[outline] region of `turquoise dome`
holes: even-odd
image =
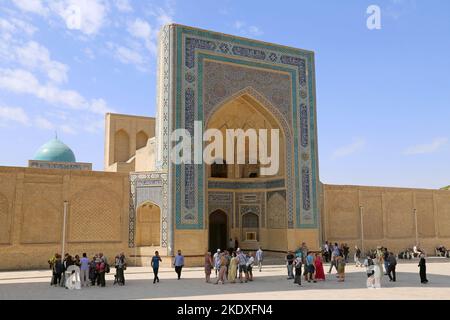
[[[41,146],[36,153],[33,160],[47,161],[52,162],[76,162],[75,156],[72,150],[66,145],[62,142],[55,138]]]

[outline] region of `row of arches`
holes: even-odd
[[[138,207],[136,211],[136,229],[135,244],[137,247],[150,246],[159,246],[161,233],[161,211],[159,206],[151,202],[145,202]],[[224,211],[219,209],[209,214],[209,246],[210,250],[223,249],[227,248],[227,245],[229,229],[227,215]],[[248,241],[259,241],[259,216],[251,211],[242,215],[242,235],[241,239]]]
[[[244,164],[227,164],[226,161],[218,161],[211,164],[210,177],[213,178],[258,178],[260,175],[260,164],[252,164],[248,163]]]
[[[114,162],[125,162],[129,160],[133,153],[135,153],[135,150],[130,150],[130,136],[125,129],[119,129],[115,134],[114,158]],[[136,150],[140,149],[146,146],[149,136],[142,130],[136,134]]]

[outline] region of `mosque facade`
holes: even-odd
[[[265,251],[282,252],[293,250],[305,241],[311,249],[318,250],[324,241],[343,242],[369,250],[381,244],[397,252],[417,243],[431,255],[438,244],[450,245],[450,193],[445,190],[323,185],[319,180],[319,175],[314,58],[314,52],[173,24],[163,27],[160,33],[157,102],[157,118],[115,114],[105,115],[105,160],[103,172],[93,172],[91,164],[76,162],[74,153],[60,141],[55,139],[44,145],[29,163],[29,168],[0,167],[0,248],[3,253],[0,269],[32,268],[44,265],[51,254],[62,251],[93,254],[102,251],[109,256],[125,251],[132,263],[147,265],[155,249],[168,258],[181,249],[188,265],[202,265],[205,251],[227,248],[236,239],[243,250],[254,250],[261,246]],[[175,129],[182,129],[192,135],[214,129],[224,134],[230,129],[279,130],[279,150],[279,167],[272,176],[262,175],[264,164],[250,159],[244,149],[244,163],[226,162],[222,157],[209,164],[203,162],[177,164],[172,161],[175,143],[170,136]],[[204,148],[207,143],[198,141]]]

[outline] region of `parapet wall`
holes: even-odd
[[[323,185],[322,221],[323,225],[323,240],[335,242],[346,242],[353,249],[354,245],[361,247],[363,236],[365,250],[374,248],[378,245],[386,247],[390,250],[396,252],[413,247],[416,241],[416,222],[414,208],[417,215],[417,230],[420,247],[424,249],[428,255],[434,255],[436,246],[443,244],[450,249],[450,191],[444,190],[435,190],[379,187],[353,186]],[[361,229],[361,215],[363,222]]]

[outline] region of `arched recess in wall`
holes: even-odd
[[[259,239],[259,217],[257,214],[250,212],[246,213],[242,216],[242,228],[243,236],[242,238],[246,241],[258,241]]]
[[[136,136],[136,148],[137,150],[142,148],[146,146],[149,138],[148,139],[148,135],[142,130],[138,132]]]
[[[290,135],[287,125],[282,125],[281,121],[284,121],[279,114],[274,114],[274,108],[270,110],[251,93],[257,94],[254,90],[249,88],[229,97],[212,109],[206,123],[206,129],[218,129],[224,138],[223,145],[223,155],[226,156],[226,150],[227,138],[226,129],[242,129],[245,133],[249,129],[255,129],[256,135],[252,135],[253,140],[257,146],[253,154],[248,154],[250,138],[247,136],[245,139],[245,154],[241,155],[245,163],[238,164],[238,150],[237,145],[238,139],[235,137],[234,166],[228,161],[228,171],[232,172],[233,178],[256,178],[261,177],[261,168],[266,166],[257,162],[253,164],[249,163],[249,159],[259,159],[259,155],[258,151],[260,130],[267,130],[267,142],[266,146],[268,156],[272,155],[271,144],[271,129],[278,129],[279,135],[278,145],[279,163],[278,172],[273,176],[283,177],[285,174],[287,147],[291,148],[286,142],[286,135]],[[235,170],[229,170],[232,165]]]
[[[136,217],[136,233],[135,244],[137,247],[146,246],[160,246],[161,222],[161,210],[159,206],[152,202],[145,202],[137,208]]]
[[[130,156],[130,141],[128,133],[124,130],[122,129],[115,133],[115,143],[114,147],[115,157],[115,162],[125,162],[129,160]]]

